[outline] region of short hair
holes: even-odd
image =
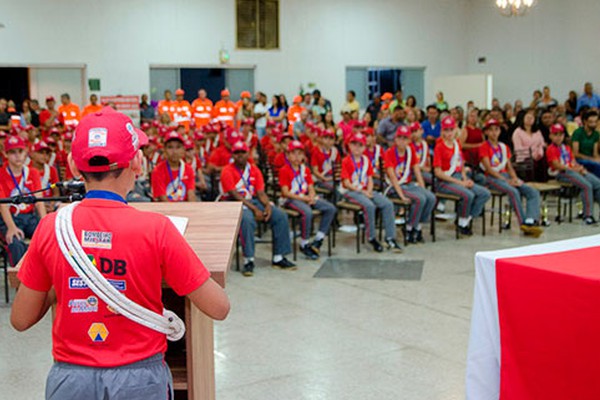
[[[404,110],[402,106],[399,104],[397,105],[395,106],[397,107],[395,107],[393,112],[399,111],[403,111]]]
[[[348,93],[352,94],[353,97],[356,97],[356,94],[354,90],[349,90]]]
[[[86,181],[95,181],[99,182],[104,180],[109,177],[116,178],[120,177],[124,170],[123,168],[99,172],[86,172],[80,171],[81,174]],[[108,158],[101,156],[94,156],[88,162],[90,166],[106,166],[110,164]]]
[[[64,98],[62,97],[69,99],[70,99],[70,95],[67,93],[63,93],[62,95],[61,93],[61,98]]]
[[[590,110],[583,114],[583,121],[587,121],[590,118],[594,117],[598,117],[599,115],[597,111],[593,110]]]
[[[432,104],[431,104],[427,106],[426,110],[429,111],[430,109],[434,109],[439,112],[439,110],[436,105]]]
[[[313,92],[313,96],[321,96],[321,94],[320,90],[316,89]]]

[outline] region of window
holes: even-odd
[[[279,48],[279,0],[237,0],[237,47],[243,49],[275,49]]]

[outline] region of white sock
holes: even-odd
[[[534,223],[534,219],[532,218],[528,218],[524,220],[524,223],[527,224],[532,224]]]
[[[322,231],[318,231],[315,237],[315,240],[323,240],[325,237],[325,233],[321,232]]]
[[[466,218],[460,217],[458,221],[458,224],[459,226],[464,228],[468,226],[470,221],[470,218]]]
[[[254,262],[254,257],[247,257],[249,258],[244,257],[244,264],[247,264],[249,262]]]
[[[411,231],[413,228],[411,225],[407,224],[406,225],[406,229],[407,231]]]
[[[309,240],[303,239],[301,241],[301,245],[302,247],[306,246],[309,242]]]
[[[283,256],[278,254],[273,256],[273,262],[279,262],[283,260]]]
[[[421,231],[422,229],[422,227],[420,223],[414,228],[418,231]]]

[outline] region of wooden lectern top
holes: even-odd
[[[184,236],[211,274],[212,278],[223,287],[225,287],[226,277],[231,260],[239,229],[242,202],[185,202],[175,203],[161,202],[159,203],[130,203],[131,206],[143,211],[149,211],[171,216],[184,217],[190,219]]]

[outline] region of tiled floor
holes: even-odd
[[[421,281],[312,278],[322,262],[299,261],[299,271],[285,272],[271,269],[266,259],[271,250],[265,243],[258,246],[258,266],[254,278],[246,278],[235,272],[230,273],[227,289],[233,306],[228,320],[216,324],[216,364],[217,396],[219,400],[367,399],[448,400],[464,398],[464,376],[473,283],[473,258],[476,251],[512,247],[599,233],[600,229],[573,224],[552,225],[540,239],[525,239],[514,230],[501,235],[489,228],[487,237],[476,236],[455,241],[450,224],[439,224],[438,243],[408,247],[402,255],[387,253],[376,255],[366,247],[360,255],[355,255],[353,236],[340,233],[338,246],[334,251],[334,257],[365,260],[365,265],[375,257],[400,260],[425,260]],[[3,305],[0,310],[0,399],[39,399],[43,397],[45,376],[51,364],[50,347],[50,322],[47,318],[27,333],[17,334],[8,325],[9,308]]]

